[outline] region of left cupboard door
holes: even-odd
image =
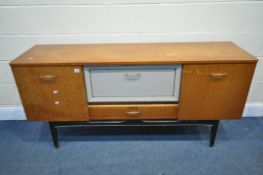
[[[12,69],[14,76],[25,112],[28,120],[33,121],[85,121],[89,120],[88,111],[88,107],[84,82],[83,68],[80,66],[66,66],[44,67],[17,67],[13,66]]]

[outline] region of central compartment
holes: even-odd
[[[178,101],[179,91],[180,87],[181,71],[181,65],[155,65],[133,66],[123,66],[84,66],[84,72],[85,76],[86,88],[88,98],[88,102],[150,102],[165,102]]]

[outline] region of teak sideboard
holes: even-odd
[[[18,57],[10,63],[28,121],[45,121],[49,122],[54,144],[58,147],[57,132],[57,127],[67,125],[111,125],[123,124],[132,125],[153,125],[200,124],[212,126],[210,140],[210,145],[213,145],[219,120],[226,119],[240,119],[242,114],[257,61],[255,57],[231,42],[195,42],[191,43],[154,43],[132,44],[69,44],[47,45],[36,45]]]

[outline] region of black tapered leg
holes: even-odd
[[[215,120],[213,123],[213,124],[210,131],[210,145],[209,143],[210,147],[213,147],[215,140],[216,136],[219,123],[219,120]]]
[[[49,122],[49,126],[52,137],[53,143],[56,149],[57,148],[59,147],[58,138],[57,128],[55,126],[53,122]]]

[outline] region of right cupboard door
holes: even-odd
[[[179,103],[178,120],[209,120],[232,119],[237,119],[241,118],[251,82],[256,64],[252,63],[246,64],[216,64],[184,65],[181,85],[181,89]]]

